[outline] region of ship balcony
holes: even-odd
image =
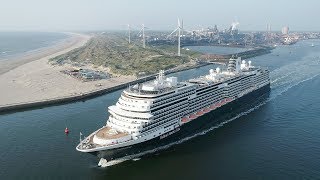
[[[142,106],[138,104],[134,105],[127,104],[120,101],[119,100],[116,104],[116,106],[117,106],[122,109],[129,111],[143,112],[147,112],[150,111],[150,106]]]
[[[153,115],[149,113],[139,112],[135,112],[124,110],[118,107],[113,105],[114,106],[109,106],[108,108],[110,113],[114,115],[115,116],[119,116],[128,117],[134,119],[138,119],[147,120],[153,117]]]

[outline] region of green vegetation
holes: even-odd
[[[176,67],[182,64],[187,63],[201,56],[201,54],[196,52],[188,51],[181,49],[182,56],[176,56],[177,48],[178,47],[169,45],[163,46],[148,46],[144,49],[142,46],[141,38],[137,37],[132,37],[132,43],[128,44],[125,33],[117,32],[98,34],[93,37],[85,46],[78,48],[67,53],[56,57],[49,60],[53,63],[60,64],[68,63],[76,65],[83,65],[92,64],[98,66],[103,66],[107,67],[112,71],[110,73],[126,75],[138,75],[139,73],[150,74],[158,72],[161,68],[165,70]]]

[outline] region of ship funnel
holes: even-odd
[[[231,72],[235,72],[239,73],[241,69],[241,57],[239,57],[236,59],[235,59],[232,57],[229,61],[228,67],[228,71]]]

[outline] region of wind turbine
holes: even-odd
[[[144,24],[142,24],[142,27],[138,34],[140,34],[142,31],[143,44],[143,48],[145,48],[145,30],[146,26],[145,28]]]
[[[184,27],[183,18],[181,21],[181,28],[182,32],[181,30],[181,36],[183,36],[184,32]]]
[[[180,21],[178,18],[178,23],[177,28],[168,36],[170,36],[174,33],[178,31],[178,56],[182,55],[180,53],[180,39],[182,27],[181,26]]]
[[[126,25],[128,26],[128,42],[130,45],[131,41],[131,31],[130,24]]]

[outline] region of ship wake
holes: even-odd
[[[139,153],[138,154],[130,155],[124,157],[116,160],[108,161],[101,159],[98,166],[105,167],[114,165],[129,160],[134,160],[139,159],[143,156],[167,149],[174,145],[180,144],[184,142],[199,136],[207,134],[207,133],[223,126],[228,123],[233,121],[254,111],[269,102],[280,96],[286,92],[290,89],[306,81],[311,80],[320,75],[320,57],[306,57],[306,58],[271,71],[270,75],[271,83],[271,93],[268,99],[264,100],[257,105],[248,109],[221,123],[203,131],[184,138],[178,141],[150,150]]]

